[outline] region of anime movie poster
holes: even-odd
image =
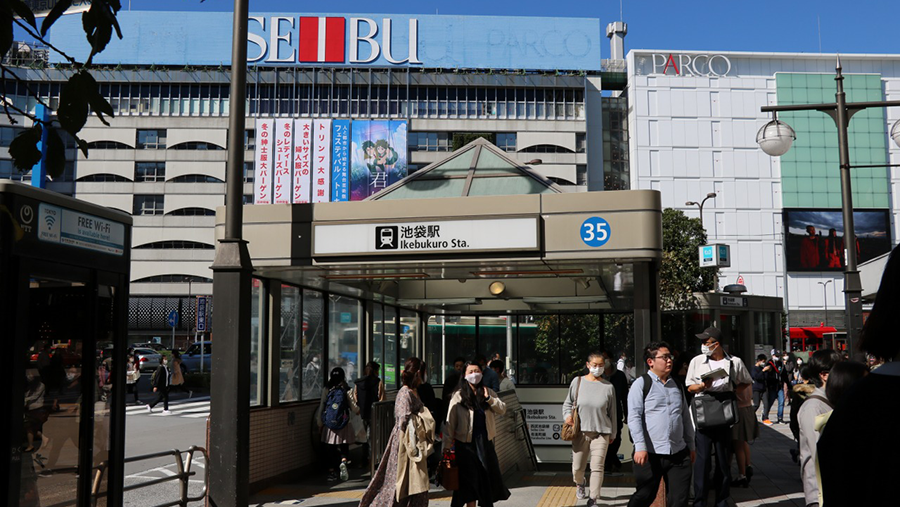
[[[351,136],[351,165],[350,200],[355,201],[362,200],[389,186],[407,176],[407,125],[406,121],[368,120],[352,121]]]

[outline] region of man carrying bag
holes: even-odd
[[[732,447],[732,435],[731,426],[737,422],[738,412],[734,393],[736,385],[749,384],[752,380],[742,360],[726,353],[722,347],[720,330],[711,326],[696,336],[702,341],[701,354],[691,359],[686,378],[686,383],[689,392],[695,395],[690,405],[696,429],[696,460],[694,464],[694,507],[706,507],[709,490],[714,486],[716,495],[715,507],[724,507],[728,505],[731,479],[730,466]],[[712,448],[715,447],[716,469],[712,485],[708,480],[712,459]]]

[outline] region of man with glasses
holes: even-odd
[[[732,445],[732,430],[730,426],[721,426],[695,430],[697,456],[694,465],[694,507],[705,507],[711,486],[715,487],[715,507],[727,507],[730,494],[731,475],[730,468]],[[727,354],[722,347],[720,330],[714,327],[709,327],[702,333],[696,335],[701,341],[701,354],[691,360],[685,381],[689,392],[693,394],[735,391],[736,386],[753,383],[748,371],[741,359]],[[719,368],[725,371],[725,375],[714,380],[710,378],[702,381],[701,376]],[[708,479],[712,461],[712,450],[714,446],[716,467],[712,486]]]
[[[634,381],[628,395],[628,422],[635,451],[634,458],[634,470],[636,490],[628,503],[629,507],[649,507],[656,498],[661,478],[665,477],[668,492],[666,505],[673,507],[687,507],[691,476],[691,466],[695,458],[695,437],[688,407],[682,390],[671,377],[673,360],[669,347],[664,341],[648,344],[644,351],[644,359],[650,371]]]

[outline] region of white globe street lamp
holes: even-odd
[[[892,126],[890,133],[891,138],[898,147],[900,147],[900,119]]]
[[[790,148],[796,137],[794,130],[787,124],[774,118],[773,120],[765,124],[757,133],[756,141],[762,150],[767,154],[774,157],[779,157],[785,154]]]

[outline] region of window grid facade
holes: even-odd
[[[134,195],[133,215],[164,215],[164,195]]]
[[[376,70],[361,72],[357,70],[276,68],[255,68],[248,75],[246,113],[251,116],[344,117],[411,119],[415,118],[564,120],[585,119],[584,96],[584,76],[496,76],[483,80],[486,86],[470,86],[465,76]],[[126,81],[144,79],[134,71],[120,71],[114,78],[122,82],[100,84],[100,92],[109,102],[116,116],[162,116],[217,117],[227,116],[229,107],[229,84],[224,80],[218,80],[213,71],[199,70],[182,74],[187,82],[148,83]],[[24,85],[11,80],[4,80],[6,93],[16,107],[32,112],[37,102],[26,90]],[[59,82],[31,84],[32,90],[56,109],[64,73],[58,72]]]
[[[135,162],[135,182],[165,182],[165,162]]]

